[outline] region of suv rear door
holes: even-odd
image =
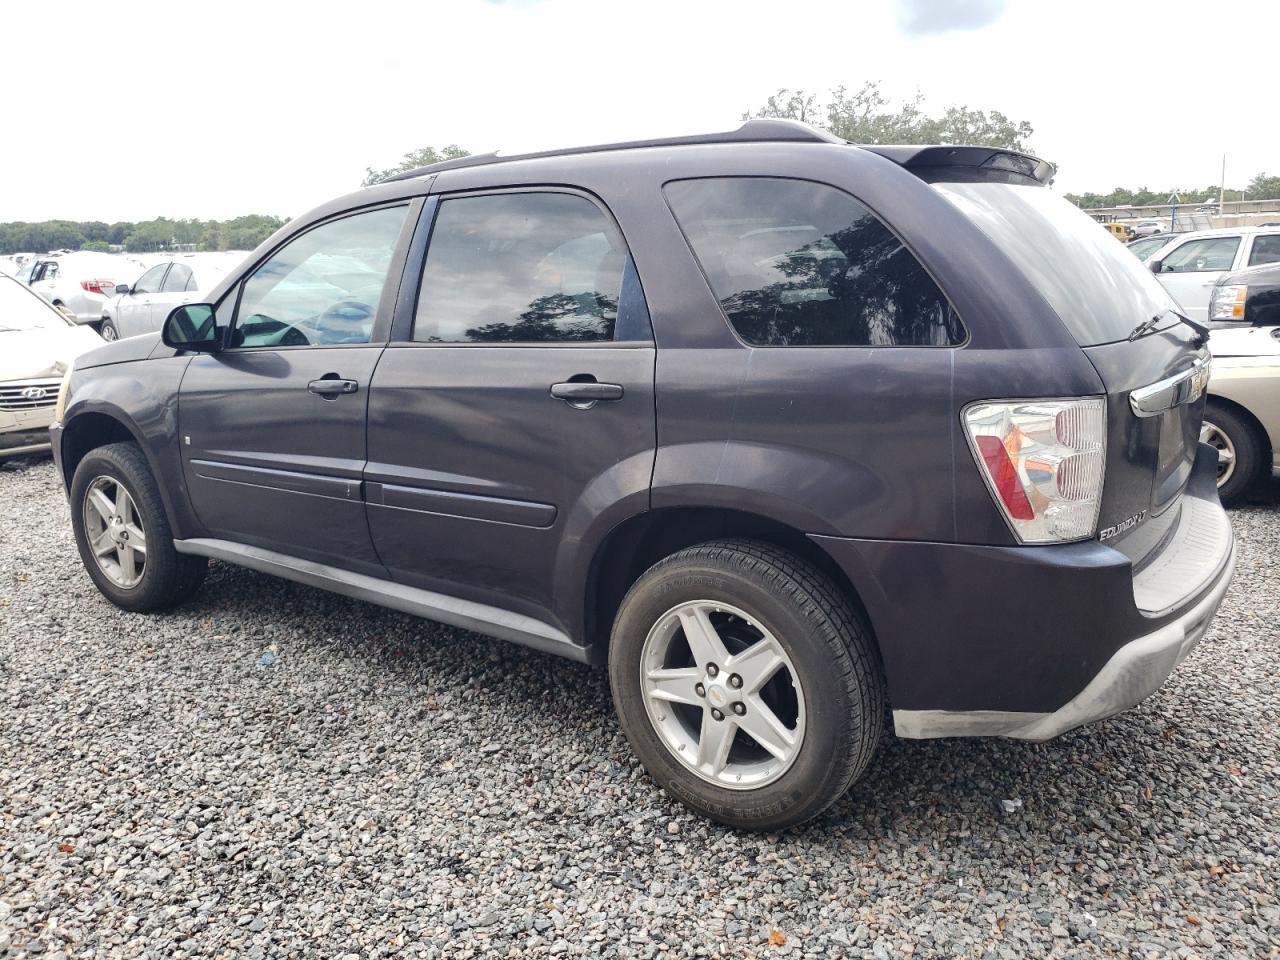
[[[608,509],[646,509],[655,448],[654,379],[655,353],[645,300],[626,244],[610,213],[591,196],[570,190],[544,188],[446,197],[425,208],[419,234],[431,241],[422,261],[412,258],[401,288],[394,335],[379,364],[370,392],[366,489],[369,523],[378,554],[394,579],[568,627],[574,636],[581,613],[569,591],[556,591],[557,572],[577,561],[576,549]]]
[[[228,295],[223,306],[237,302],[235,319],[222,352],[194,356],[181,383],[178,415],[186,480],[193,509],[212,536],[374,576],[385,576],[370,541],[361,491],[369,385],[384,344],[412,221],[408,202],[349,214],[323,222],[289,239]]]

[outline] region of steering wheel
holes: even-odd
[[[369,304],[354,298],[344,298],[326,308],[315,320],[314,328],[322,343],[360,343],[368,341],[371,331],[374,308]]]

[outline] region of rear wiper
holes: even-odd
[[[1195,345],[1202,345],[1208,341],[1210,334],[1209,329],[1181,313],[1171,309],[1166,309],[1160,313],[1138,324],[1129,335],[1127,339],[1132,342],[1150,332],[1167,317],[1171,316],[1178,321],[1183,323],[1192,328],[1197,334]]]

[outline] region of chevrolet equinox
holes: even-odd
[[[1048,187],[1052,164],[989,146],[856,146],[790,121],[752,120],[731,133],[442,162],[331,202],[287,224],[198,303],[175,308],[161,333],[109,343],[79,359],[63,381],[51,434],[83,565],[104,596],[129,611],[156,611],[191,596],[212,557],[607,668],[620,724],[652,779],[695,810],[735,827],[778,829],[810,818],[838,799],[867,768],[888,716],[898,737],[1002,736],[1040,741],[1128,708],[1156,690],[1204,633],[1230,581],[1236,547],[1215,488],[1217,452],[1198,443],[1209,366],[1205,337],[1135,257]]]

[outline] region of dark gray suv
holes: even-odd
[[[119,341],[84,356],[65,380],[53,439],[85,568],[110,601],[137,612],[170,606],[196,591],[210,556],[590,663],[607,663],[620,723],[653,779],[690,806],[729,825],[778,829],[826,809],[869,765],[890,705],[895,733],[906,738],[995,735],[1039,741],[1127,708],[1155,691],[1204,633],[1230,581],[1235,543],[1215,490],[1216,453],[1197,444],[1209,363],[1202,335],[1134,257],[1046,186],[1053,166],[1025,155],[978,147],[857,147],[795,123],[754,120],[733,133],[442,163],[340,199],[286,225],[202,303],[175,309],[162,335]]]

